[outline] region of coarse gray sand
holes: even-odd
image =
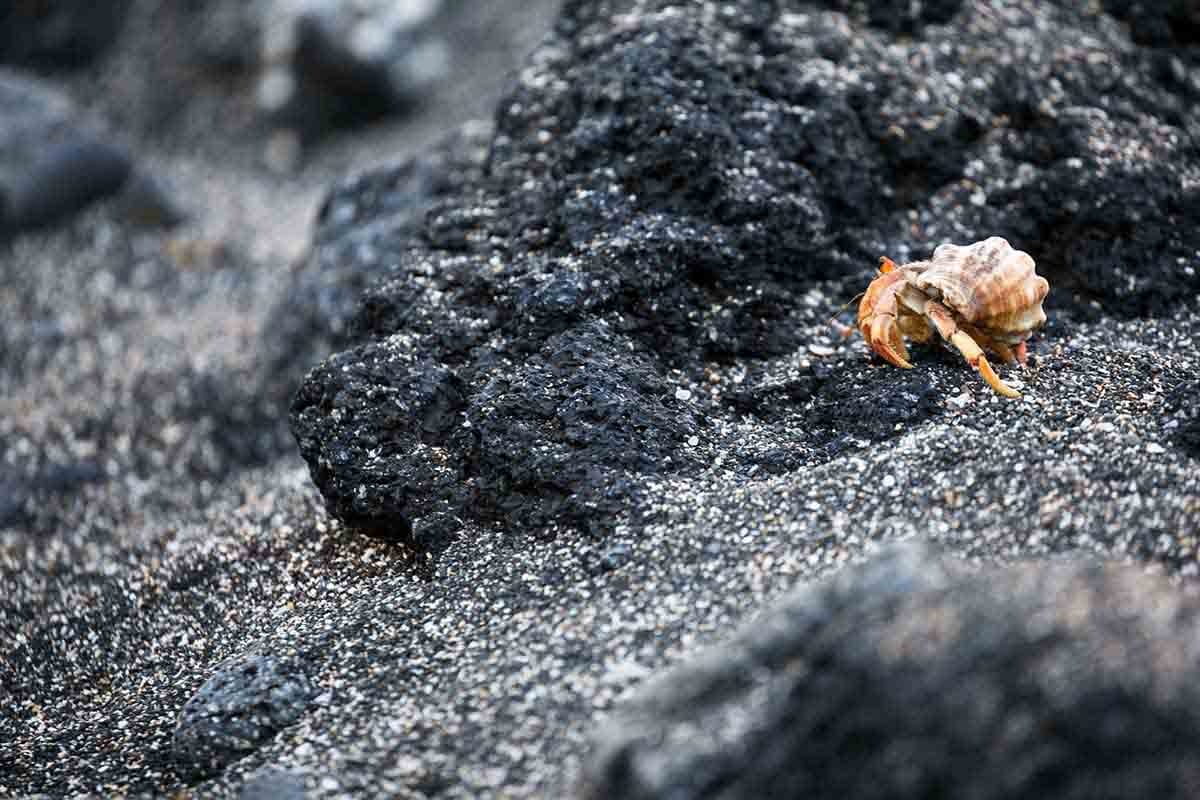
[[[1163,388],[1153,375],[1197,368],[1186,342],[1198,328],[1194,318],[1177,322],[1129,322],[1052,344],[1019,403],[994,397],[967,372],[950,365],[933,366],[950,399],[964,397],[965,409],[883,445],[867,444],[801,476],[723,476],[719,465],[698,482],[665,482],[654,490],[669,522],[649,526],[638,538],[598,544],[467,529],[434,564],[346,530],[327,517],[302,465],[292,458],[239,476],[192,513],[135,517],[104,540],[5,536],[5,632],[14,655],[5,705],[6,774],[21,778],[7,793],[161,793],[176,786],[170,742],[178,710],[221,660],[264,646],[274,653],[308,652],[320,694],[314,710],[218,778],[193,789],[198,796],[236,796],[239,786],[259,769],[272,766],[302,775],[313,797],[342,795],[560,796],[570,788],[594,725],[632,686],[701,645],[717,641],[731,626],[798,581],[814,579],[857,559],[868,542],[927,535],[966,555],[992,561],[1081,551],[1106,557],[1158,559],[1183,575],[1193,575],[1200,494],[1195,459],[1169,443],[1164,419],[1144,413],[1144,404]],[[595,574],[591,548],[622,554],[621,568]],[[832,358],[862,360],[858,345],[847,345]],[[1054,358],[1055,346],[1079,354],[1072,360]]]

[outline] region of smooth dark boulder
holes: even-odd
[[[315,691],[303,659],[262,653],[252,653],[232,658],[221,664],[209,679],[183,707],[174,736],[174,754],[183,771],[201,776],[217,772],[230,762],[252,750],[280,729],[296,721],[311,704]]]
[[[747,623],[733,638],[649,682],[604,725],[580,790],[585,798],[833,798],[960,797],[980,800],[1021,797],[1091,798],[1192,797],[1200,786],[1200,698],[1195,651],[1200,614],[1197,598],[1135,567],[1081,563],[1030,563],[981,569],[940,556],[929,546],[904,545],[818,584],[801,587]]]
[[[45,2],[17,0],[0,5],[0,62],[49,70],[75,69],[86,66],[104,53],[119,36],[131,5],[131,0],[56,0]]]

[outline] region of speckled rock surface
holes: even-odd
[[[462,5],[481,35],[417,115],[329,141],[283,175],[266,151],[240,70],[219,78],[190,61],[208,6],[135,0],[119,45],[87,73],[57,79],[76,103],[119,123],[140,154],[181,184],[194,215],[175,232],[129,230],[103,205],[0,246],[0,784],[0,796],[237,796],[566,797],[576,792],[598,728],[651,675],[731,636],[737,624],[792,587],[846,570],[871,542],[921,537],[986,566],[963,610],[991,620],[984,600],[1051,555],[1069,564],[1095,556],[1169,574],[1173,589],[1146,578],[1149,594],[1191,603],[1200,525],[1196,266],[1194,40],[1170,3],[1145,4],[1134,25],[1074,3],[620,3],[568,2],[550,38],[552,0]],[[880,364],[830,329],[829,316],[866,286],[881,252],[902,260],[978,235],[1002,234],[1035,256],[1056,287],[1027,370],[1002,370],[1025,397],[1004,401],[945,347],[915,347],[911,372]],[[312,704],[201,779],[175,748],[184,709],[226,660],[252,653],[282,660],[302,653]],[[1169,621],[1140,628],[1151,654],[1183,647]],[[311,367],[295,415],[308,464],[295,451],[285,407]],[[869,586],[848,579],[855,609],[870,605]],[[412,548],[361,535],[362,530],[408,538]],[[1090,597],[1083,578],[1054,585]],[[474,116],[493,121],[452,133]],[[1032,559],[1012,574],[995,566]]]
[[[183,766],[202,776],[218,772],[229,763],[250,751],[284,727],[300,718],[312,702],[315,694],[307,674],[310,669],[303,658],[295,657],[287,659],[268,654],[250,653],[229,659],[221,664],[194,696],[183,706],[174,736],[174,757]]]
[[[1192,797],[1200,787],[1200,698],[1196,683],[1200,595],[1134,568],[1062,562],[983,569],[940,559],[935,550],[911,545],[895,548],[828,581],[792,591],[716,648],[651,681],[605,725],[581,795],[590,798],[882,798],[946,796],[980,798],[1040,797],[1089,798]]]
[[[392,268],[392,255],[419,234],[428,211],[443,197],[479,180],[491,135],[491,125],[481,122],[466,124],[419,157],[374,171],[350,176],[331,187],[316,214],[315,252],[292,271],[286,291],[271,314],[265,346],[270,354],[269,372],[294,389],[305,375],[320,359],[350,343],[356,318],[365,290],[386,276]]]

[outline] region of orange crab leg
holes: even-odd
[[[1020,393],[1006,384],[997,376],[980,347],[967,333],[958,329],[950,312],[943,306],[935,301],[927,303],[926,312],[941,336],[956,347],[970,365],[977,368],[984,379],[993,390],[1004,396],[1012,398],[1020,397]]]
[[[958,328],[969,336],[984,350],[994,352],[1005,364],[1012,364],[1018,361],[1024,365],[1027,356],[1024,342],[1012,345],[989,336],[984,332],[974,327],[966,325],[962,325]]]
[[[977,360],[976,365],[980,373],[987,383],[998,393],[1006,397],[1013,398],[1021,397],[1020,393],[1002,381],[994,371],[991,366],[986,357],[981,353]],[[963,334],[963,336],[973,343],[973,340]]]

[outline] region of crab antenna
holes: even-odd
[[[860,292],[847,302],[840,307],[830,318],[826,324],[832,327],[837,327],[844,337],[853,332],[853,328],[848,328],[837,321],[838,316],[865,294],[865,292]],[[847,334],[846,330],[850,331]]]

